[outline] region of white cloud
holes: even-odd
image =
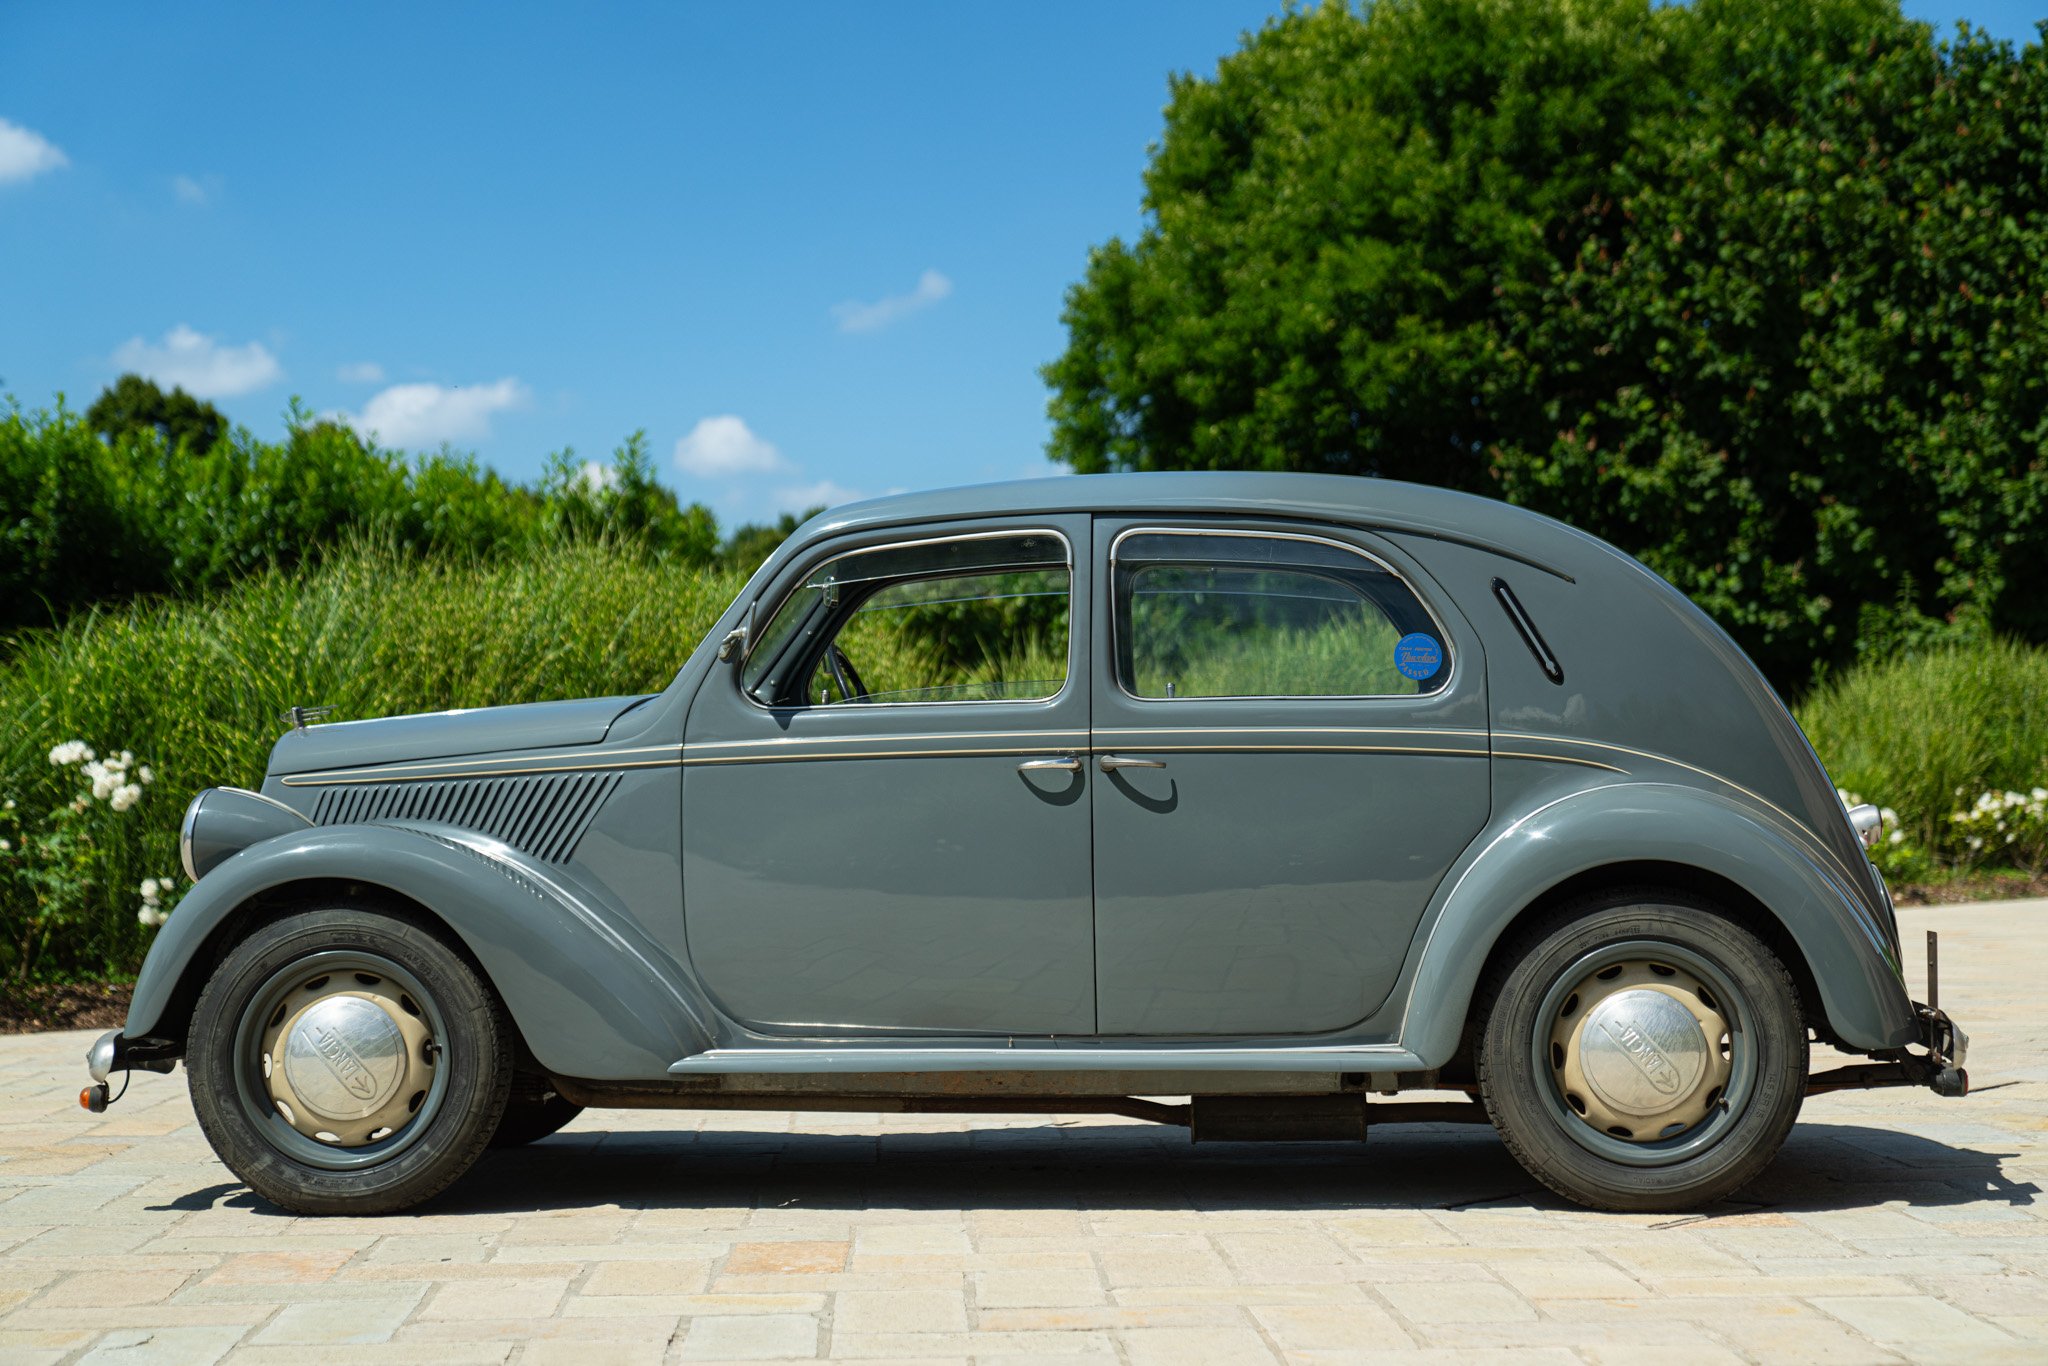
[[[615,467],[596,460],[583,462],[574,477],[573,483],[587,493],[594,494],[615,488],[619,485],[620,475]]]
[[[60,149],[36,132],[0,118],[0,184],[29,180],[39,174],[66,166],[69,160]]]
[[[339,418],[366,436],[388,446],[411,447],[487,437],[493,414],[523,406],[530,400],[527,389],[517,378],[507,377],[485,385],[446,386],[430,383],[413,383],[390,386],[371,397],[359,415],[341,414]]]
[[[865,332],[879,330],[910,314],[923,310],[947,298],[954,289],[949,277],[934,269],[927,269],[921,275],[915,287],[908,293],[888,296],[873,302],[848,301],[836,305],[832,311],[842,332]]]
[[[379,363],[372,361],[342,364],[336,371],[337,379],[345,383],[362,383],[371,384],[383,382],[386,377],[385,371]]]
[[[210,201],[211,193],[207,185],[200,180],[188,175],[180,174],[173,177],[172,188],[175,195],[182,203],[201,207]]]
[[[179,387],[201,398],[231,397],[261,389],[281,379],[284,371],[275,357],[259,341],[240,346],[226,345],[181,323],[153,345],[138,335],[121,344],[112,354],[112,364],[124,372],[135,372],[164,385]]]
[[[777,490],[775,496],[777,511],[804,512],[821,506],[828,508],[863,500],[870,495],[825,479],[806,485],[786,487]]]
[[[675,444],[674,462],[687,473],[704,478],[723,478],[742,475],[774,472],[788,467],[777,448],[753,432],[739,416],[729,414],[703,418]]]

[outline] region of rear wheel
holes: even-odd
[[[1598,1208],[1641,1211],[1689,1209],[1727,1196],[1753,1179],[1770,1163],[1796,1118],[1804,1092],[1809,1051],[1795,987],[1785,967],[1762,941],[1709,906],[1660,893],[1620,893],[1576,903],[1514,945],[1486,984],[1488,1006],[1476,1057],[1481,1096],[1506,1144],[1531,1175],[1565,1197]]]
[[[432,1197],[467,1170],[498,1128],[513,1074],[513,1032],[492,992],[462,957],[419,923],[380,911],[338,906],[298,913],[264,926],[230,952],[203,990],[194,1012],[187,1058],[193,1103],[202,1128],[221,1160],[259,1195],[302,1213],[376,1213],[404,1209]]]

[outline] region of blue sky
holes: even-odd
[[[261,434],[275,436],[292,395],[410,448],[449,442],[522,481],[562,446],[601,459],[629,430],[644,428],[671,484],[735,522],[865,493],[1047,473],[1041,364],[1061,350],[1060,301],[1094,243],[1138,229],[1139,178],[1173,71],[1206,71],[1277,6],[1263,0],[630,6],[81,6],[8,2],[0,19],[0,388],[37,407],[61,390],[79,407],[124,368],[182,381]],[[2031,40],[2036,12],[2016,3],[1914,3],[1907,10],[1946,29],[1960,16],[2016,41]]]

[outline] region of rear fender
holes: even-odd
[[[1400,1038],[1431,1067],[1446,1063],[1459,1045],[1481,968],[1508,927],[1550,889],[1605,866],[1641,862],[1683,865],[1712,873],[1744,889],[1778,919],[1805,959],[1835,1035],[1857,1049],[1872,1050],[1901,1046],[1916,1037],[1913,1008],[1887,936],[1823,850],[1767,813],[1737,801],[1688,787],[1630,782],[1580,791],[1548,804],[1486,837],[1444,884],[1419,939]]]

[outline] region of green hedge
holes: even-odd
[[[684,505],[656,480],[644,436],[636,434],[593,471],[566,450],[554,456],[533,486],[512,485],[455,451],[410,455],[365,444],[350,429],[294,409],[283,441],[263,442],[245,430],[231,430],[203,450],[146,427],[103,434],[61,404],[49,410],[0,409],[0,631],[52,624],[84,606],[142,594],[210,592],[266,568],[315,561],[348,541],[368,536],[414,557],[496,558],[601,538],[632,545],[648,558],[698,566],[771,550],[788,528],[744,528],[722,547],[714,516],[702,505]]]

